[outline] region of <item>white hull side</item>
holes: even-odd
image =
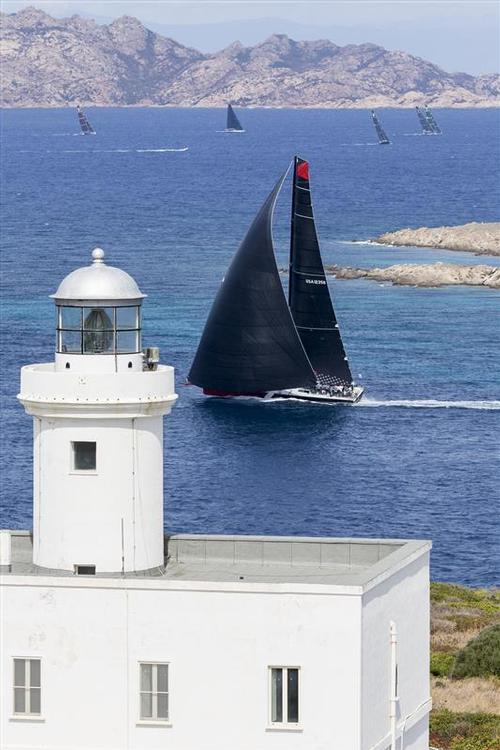
[[[364,390],[361,386],[354,386],[351,394],[347,395],[340,393],[323,392],[302,388],[298,388],[272,392],[266,395],[266,399],[283,398],[287,398],[319,403],[332,404],[338,403],[353,404],[359,402]]]

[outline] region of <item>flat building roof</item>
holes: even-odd
[[[364,591],[430,550],[432,542],[425,540],[380,539],[319,537],[199,535],[182,534],[165,536],[165,567],[131,573],[100,573],[90,576],[76,575],[72,572],[36,567],[32,561],[32,536],[30,531],[11,530],[11,566],[0,566],[0,573],[7,578],[18,576],[33,578],[57,578],[69,583],[68,578],[97,584],[106,580],[130,584],[134,581],[150,581],[154,588],[163,588],[170,583],[257,584],[290,584],[344,587],[354,587]]]

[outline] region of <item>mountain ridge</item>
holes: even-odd
[[[76,104],[106,106],[222,106],[230,101],[239,106],[348,108],[387,107],[410,107],[427,102],[434,106],[459,107],[488,107],[500,104],[500,75],[488,74],[475,77],[466,73],[448,73],[432,63],[404,52],[391,51],[370,42],[340,46],[328,40],[296,41],[283,34],[274,34],[256,45],[246,46],[236,41],[216,53],[204,53],[149,30],[134,16],[121,16],[107,25],[76,15],[62,19],[55,19],[43,11],[31,7],[12,14],[0,14],[2,30],[0,53],[2,72],[1,99],[5,107],[54,107]]]

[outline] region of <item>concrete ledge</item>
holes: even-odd
[[[174,535],[165,537],[165,567],[146,571],[98,573],[94,576],[76,576],[69,572],[38,568],[32,564],[32,540],[30,531],[11,531],[12,553],[12,565],[0,567],[2,582],[6,585],[61,585],[85,587],[151,588],[185,590],[234,590],[242,593],[254,591],[273,592],[287,592],[362,595],[431,550],[431,542],[423,540],[333,538],[202,535]]]

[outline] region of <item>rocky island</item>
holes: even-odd
[[[500,76],[493,74],[474,76],[462,72],[449,73],[431,62],[402,51],[392,51],[371,43],[338,45],[329,40],[296,41],[283,34],[275,34],[253,46],[244,46],[238,41],[215,53],[203,53],[149,30],[134,17],[124,16],[104,25],[85,17],[55,18],[32,6],[13,13],[1,13],[0,63],[2,72],[0,87],[3,107],[58,107],[71,105],[128,106],[221,107],[230,101],[239,106],[340,108],[411,107],[427,102],[435,107],[494,107],[500,102]]]
[[[325,267],[325,271],[339,279],[354,279],[363,278],[383,282],[389,282],[395,285],[408,285],[422,287],[436,287],[450,285],[484,286],[500,290],[500,268],[487,265],[467,265],[438,262],[431,264],[402,264],[390,266],[386,268],[374,268],[370,269],[343,267],[334,265]]]
[[[380,244],[403,246],[413,246],[446,249],[473,253],[477,255],[487,255],[500,256],[500,222],[482,223],[471,222],[460,226],[446,226],[430,228],[424,227],[413,229],[409,228],[383,234],[373,241]]]

